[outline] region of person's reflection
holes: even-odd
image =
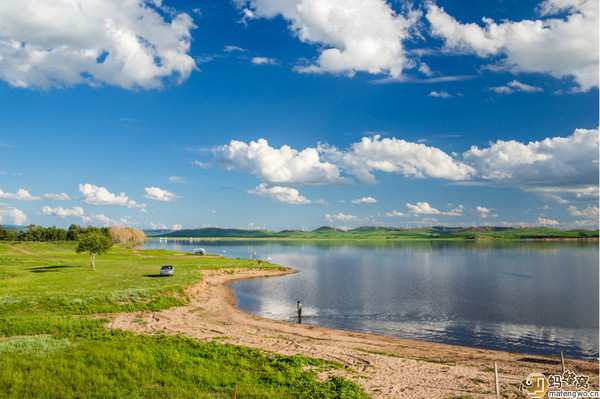
[[[302,305],[299,300],[298,302],[297,300],[297,306],[298,320],[298,324],[301,324],[302,322]]]

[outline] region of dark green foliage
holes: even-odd
[[[0,241],[31,241],[50,242],[70,240],[73,241],[77,241],[80,234],[83,234],[91,232],[98,232],[109,237],[109,228],[105,227],[101,228],[90,226],[86,228],[76,225],[71,225],[68,230],[67,230],[53,226],[49,227],[38,226],[31,223],[26,229],[6,229],[0,225]]]
[[[80,253],[84,252],[90,254],[90,261],[92,269],[95,271],[95,256],[104,254],[112,247],[113,243],[112,239],[98,231],[93,231],[78,235],[78,244],[75,250],[76,253]]]
[[[0,241],[14,241],[18,240],[18,233],[16,229],[6,229],[2,226],[0,224]]]
[[[95,253],[100,255],[105,253],[111,248],[113,244],[111,239],[105,235],[99,232],[95,231],[91,231],[78,236],[78,244],[75,250],[78,253],[87,253],[91,254]]]

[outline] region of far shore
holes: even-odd
[[[489,238],[485,237],[472,239],[456,238],[406,238],[402,237],[384,238],[307,238],[283,237],[266,237],[262,238],[256,237],[146,237],[146,241],[203,241],[370,241],[393,242],[400,241],[404,242],[415,241],[435,241],[458,242],[506,242],[557,241],[566,241],[599,242],[600,237],[583,237],[529,238]]]
[[[277,276],[297,272],[288,268],[284,271],[269,269],[236,269],[202,270],[203,278],[196,284],[185,289],[190,301],[186,307],[173,308],[159,312],[126,313],[115,316],[107,326],[142,333],[184,334],[206,341],[212,340],[255,348],[285,355],[302,355],[335,361],[344,365],[345,369],[332,372],[354,380],[375,398],[447,398],[451,397],[496,398],[493,369],[496,362],[498,368],[501,394],[505,397],[514,398],[521,397],[517,386],[531,373],[561,374],[560,358],[521,354],[416,341],[326,328],[262,318],[243,312],[238,308],[235,293],[225,284],[240,279]],[[591,389],[598,390],[598,363],[590,361],[566,359],[566,368],[579,374],[590,376]],[[328,378],[325,373],[318,378]]]

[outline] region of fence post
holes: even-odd
[[[234,399],[236,399],[237,395],[237,383],[235,383],[234,394]]]
[[[564,359],[563,351],[562,350],[560,351],[561,359],[562,372],[564,375],[565,370],[565,366]]]
[[[498,363],[494,362],[494,367],[495,383],[496,395],[498,396],[500,395],[499,386],[498,375],[497,364]]]

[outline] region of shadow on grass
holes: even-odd
[[[146,274],[148,275],[143,275],[143,277],[157,278],[158,277],[165,277],[167,276],[163,276],[159,274]]]
[[[544,364],[556,365],[561,363],[557,360],[544,359],[532,358],[528,357],[524,357],[524,358],[519,359],[519,361],[526,362]]]
[[[53,266],[45,266],[35,267],[27,269],[34,273],[59,272],[61,268],[62,269],[71,268],[76,268],[80,266],[57,265]]]

